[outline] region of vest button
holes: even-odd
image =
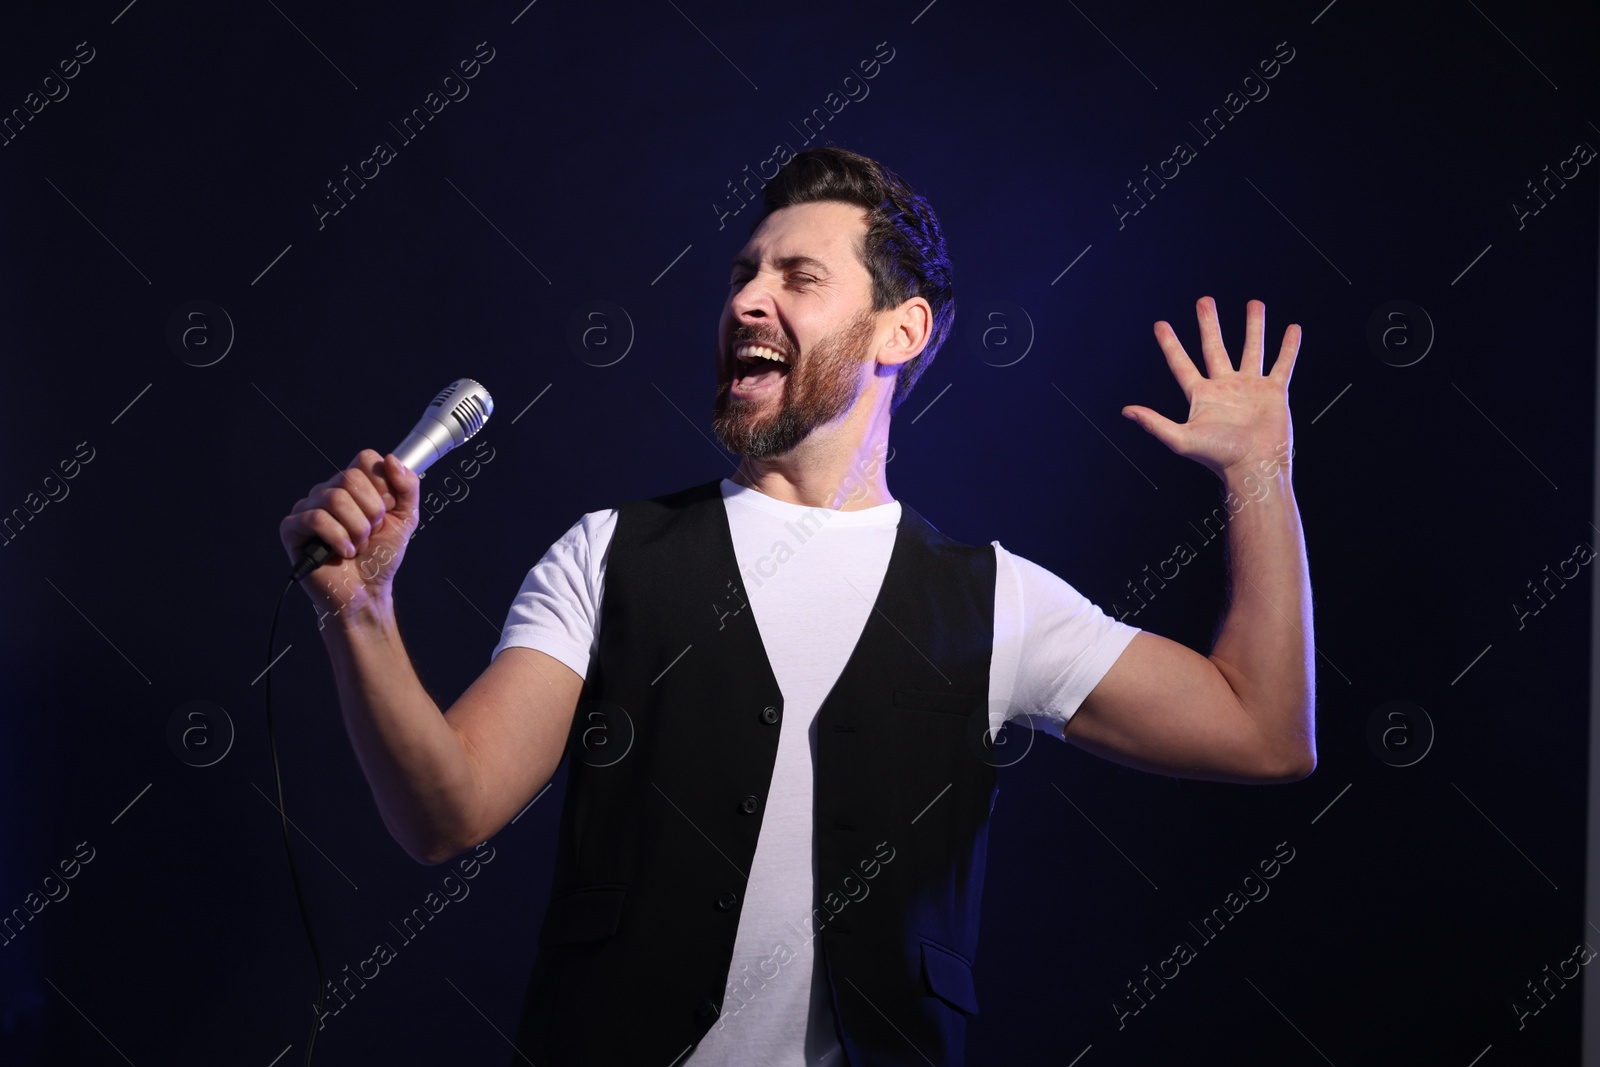
[[[762,722],[769,725],[776,724],[779,720],[779,712],[777,708],[772,706],[767,706],[762,711],[760,716]]]
[[[746,814],[753,814],[758,810],[759,804],[759,799],[754,795],[748,795],[740,802],[740,809]]]
[[[738,899],[736,893],[730,891],[722,895],[716,902],[716,908],[721,911],[729,911],[733,909],[737,903]]]
[[[701,1002],[694,1010],[695,1017],[698,1021],[705,1022],[715,1017],[718,1013],[716,1005],[710,1000],[706,999]]]

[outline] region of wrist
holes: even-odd
[[[1289,442],[1283,442],[1270,449],[1257,449],[1217,472],[1226,489],[1247,492],[1262,483],[1274,484],[1288,482],[1291,478],[1293,449]]]
[[[326,642],[330,640],[345,642],[380,639],[397,631],[395,608],[391,593],[387,592],[360,596],[331,609],[318,608],[318,627]]]

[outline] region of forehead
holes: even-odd
[[[841,272],[854,268],[864,273],[857,250],[862,244],[868,228],[868,213],[858,205],[835,201],[823,201],[793,205],[774,212],[763,220],[735,259],[736,263],[742,262],[774,264],[784,260],[812,259],[831,270]]]

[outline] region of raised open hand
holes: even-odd
[[[1153,329],[1174,376],[1190,405],[1187,421],[1179,424],[1146,407],[1128,404],[1121,412],[1178,454],[1197,461],[1224,479],[1230,469],[1256,462],[1270,454],[1292,455],[1292,433],[1286,393],[1301,340],[1301,327],[1291,324],[1286,330],[1282,344],[1269,374],[1263,371],[1264,302],[1257,300],[1248,301],[1245,338],[1239,368],[1235,369],[1223,343],[1214,299],[1207,295],[1196,302],[1206,374],[1201,374],[1166,320],[1156,322]]]

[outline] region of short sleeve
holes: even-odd
[[[491,654],[491,661],[507,646],[522,646],[537,649],[561,661],[580,676],[585,676],[598,641],[599,613],[603,590],[604,564],[616,518],[615,508],[586,514],[561,537],[529,571],[511,605],[499,641]]]
[[[997,555],[997,612],[996,635],[1010,634],[1010,655],[1002,658],[1016,662],[1007,716],[1061,738],[1068,722],[1140,629],[1113,618],[1059,576],[1030,561],[1010,553],[994,542]]]

